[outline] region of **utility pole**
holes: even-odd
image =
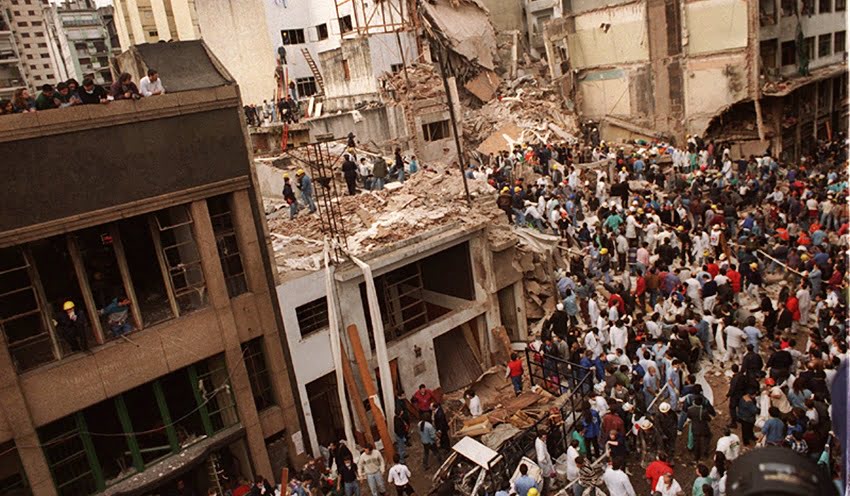
[[[464,156],[462,151],[453,101],[447,77],[447,71],[446,58],[442,46],[436,52],[440,67],[441,74],[444,85],[449,112],[459,165],[465,191],[467,206],[471,207],[471,200],[464,165]]]

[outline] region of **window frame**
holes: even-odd
[[[255,408],[259,412],[278,405],[268,363],[265,355],[264,338],[261,336],[241,344],[241,346],[246,370],[254,401]]]
[[[329,328],[329,316],[327,310],[327,298],[325,295],[302,304],[295,308],[296,319],[298,323],[300,335],[303,338],[320,331]],[[304,314],[310,312],[307,316]]]
[[[296,45],[302,44],[306,43],[306,39],[304,29],[300,28],[301,29],[286,29],[280,30],[281,40],[283,46]]]

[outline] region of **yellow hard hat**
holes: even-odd
[[[505,193],[509,192],[509,188],[508,187],[504,187],[501,189],[501,193]]]
[[[804,261],[808,261],[810,257],[809,256],[808,254],[804,254],[801,256],[801,260]]]
[[[306,172],[302,169],[298,169],[296,173],[296,175],[304,175],[305,173]]]
[[[63,305],[63,309],[64,311],[71,310],[75,308],[75,304],[71,301],[65,301]]]
[[[537,488],[531,487],[527,492],[527,496],[539,496],[539,492]]]
[[[519,193],[521,190],[521,188],[519,187],[515,187],[514,190],[515,192]]]
[[[645,211],[641,208],[638,208],[637,213],[639,214],[643,214],[644,212]]]
[[[703,252],[703,256],[709,256],[710,254],[708,250],[706,250]]]
[[[684,227],[680,225],[680,226],[677,227],[677,231],[682,232],[684,231]]]
[[[288,173],[284,173],[283,176],[284,179],[288,179],[290,177]]]
[[[622,167],[622,172],[626,172],[627,171],[626,167]]]
[[[711,207],[712,210],[716,210],[718,209],[717,205],[712,204]]]
[[[600,250],[600,254],[604,255],[608,253],[608,249],[607,248],[603,248]]]
[[[750,265],[751,270],[752,269],[756,269],[758,268],[758,264],[756,262],[752,262]]]

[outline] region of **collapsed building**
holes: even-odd
[[[343,420],[347,403],[355,407],[369,396],[364,380],[345,381],[348,403],[337,394],[347,361],[354,370],[364,366],[379,384],[385,409],[401,391],[408,396],[421,384],[445,392],[458,391],[476,380],[486,369],[507,360],[511,342],[526,340],[529,328],[555,308],[556,296],[551,274],[560,266],[556,242],[519,239],[509,228],[503,212],[494,207],[491,187],[482,181],[469,181],[471,206],[466,206],[460,170],[437,167],[419,171],[401,185],[394,182],[389,190],[328,198],[338,210],[337,230],[332,233],[321,216],[288,218],[288,212],[271,177],[280,176],[280,169],[258,163],[259,184],[272,186],[263,192],[280,280],[277,291],[306,426],[305,445],[315,453],[328,442],[347,437]],[[369,411],[354,417],[354,440],[360,443],[371,439],[375,419]],[[335,340],[339,341],[343,355],[338,365],[332,352]],[[338,251],[331,246],[328,267],[323,246],[333,241],[338,242]],[[373,281],[376,293],[374,301],[368,296],[369,281]],[[324,186],[317,185],[318,195],[334,194]],[[356,261],[369,265],[367,274]],[[388,376],[379,368],[386,362]]]
[[[810,151],[818,139],[829,139],[837,131],[847,130],[846,7],[844,0],[705,0],[695,1],[611,0],[601,6],[595,1],[571,0],[562,17],[546,23],[544,36],[550,75],[560,80],[582,117],[600,122],[602,138],[614,141],[633,138],[681,140],[688,134],[736,142],[735,156],[743,156],[769,149],[791,161]]]

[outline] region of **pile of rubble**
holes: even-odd
[[[416,99],[438,98],[445,98],[444,84],[440,75],[434,66],[430,64],[410,64],[407,68],[393,73],[386,73],[381,78],[384,100],[388,102],[400,103],[405,93]]]
[[[332,200],[338,203],[350,253],[354,255],[362,254],[433,230],[443,226],[473,226],[491,222],[495,218],[504,216],[495,205],[493,188],[483,181],[467,180],[473,204],[472,208],[466,207],[464,186],[460,171],[437,164],[423,169],[410,177],[403,185],[391,182],[384,191],[373,191],[353,196],[341,196]],[[269,227],[278,266],[282,270],[308,271],[319,270],[322,266],[323,233],[320,217],[316,214],[308,215],[303,211],[293,220],[288,219],[288,208],[282,200],[266,198]]]
[[[504,82],[499,89],[499,95],[479,108],[465,106],[463,119],[464,125],[463,138],[471,150],[477,147],[480,153],[494,153],[510,144],[506,140],[495,143],[491,146],[480,146],[491,137],[495,135],[500,139],[504,133],[515,142],[536,142],[563,141],[573,144],[579,132],[577,116],[564,100],[557,86],[548,82],[545,78],[527,74],[509,82]]]

